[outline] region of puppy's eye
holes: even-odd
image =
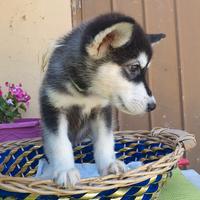
[[[133,65],[128,65],[126,69],[126,71],[130,80],[132,80],[138,77],[141,73],[141,69],[139,64],[131,64]]]
[[[139,70],[140,66],[139,64],[133,64],[135,65],[130,65],[129,64],[128,69],[130,73],[134,73]]]

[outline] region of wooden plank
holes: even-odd
[[[101,14],[108,13],[106,12],[111,12],[112,8],[111,7],[111,1],[109,0],[82,0],[82,14],[83,20],[88,20],[92,18]]]
[[[157,108],[151,115],[152,126],[172,127],[177,128],[183,128],[181,113],[182,109],[180,87],[180,81],[178,65],[177,42],[176,42],[175,15],[174,5],[173,0],[167,0],[163,1],[157,0],[145,0],[144,3],[146,20],[146,24],[147,32],[152,33],[156,33],[163,32],[168,36],[161,43],[154,47],[154,56],[153,61],[150,68],[149,75],[150,84],[157,101]]]
[[[200,80],[200,65],[199,67],[200,59],[199,53],[200,51],[200,42],[199,38],[200,34],[200,11],[199,13],[200,5],[200,1],[198,0],[189,1],[185,0],[178,0],[176,5],[177,9],[177,17],[178,30],[180,53],[180,61],[182,72],[183,97],[184,107],[184,117],[185,129],[190,132],[196,134],[197,144],[198,144],[196,148],[192,150],[189,154],[189,158],[191,162],[191,167],[200,172],[200,133],[199,135],[200,127],[200,94],[199,90]]]
[[[119,12],[120,12],[133,17],[134,18],[143,26],[144,26],[143,9],[142,1],[140,0],[113,0],[113,10]],[[119,124],[120,130],[125,130],[129,129],[130,130],[147,129],[147,131],[150,127],[149,122],[149,118],[148,114],[147,114],[140,116],[133,116],[125,114],[121,112],[119,112]]]
[[[79,25],[82,21],[82,4],[81,0],[71,0],[71,5],[72,21],[72,26],[75,27]]]
[[[117,12],[123,13],[132,17],[137,20],[137,22],[141,24],[142,26],[144,25],[143,14],[143,8],[142,1],[140,0],[113,0],[113,10]]]

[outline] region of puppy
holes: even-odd
[[[52,174],[53,178],[57,184],[68,187],[74,186],[80,179],[79,171],[75,168],[72,146],[83,139],[87,134],[91,135],[94,146],[94,157],[100,175],[116,174],[125,172],[124,163],[115,159],[114,144],[114,140],[112,130],[112,116],[111,106],[115,106],[119,110],[132,115],[135,115],[151,111],[156,108],[156,102],[146,82],[145,77],[152,55],[151,41],[156,42],[160,40],[164,35],[163,34],[153,35],[146,35],[138,23],[133,18],[117,13],[113,13],[100,16],[76,28],[68,35],[59,40],[57,46],[53,52],[49,61],[48,67],[40,91],[40,102],[41,114],[43,125],[43,140],[45,153],[52,170]]]

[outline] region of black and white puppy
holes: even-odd
[[[139,114],[153,110],[156,106],[156,102],[144,78],[152,56],[151,40],[155,42],[159,41],[163,36],[163,34],[153,35],[146,35],[142,29],[135,20],[130,17],[117,13],[113,13],[100,16],[88,22],[81,25],[59,41],[49,61],[49,65],[40,90],[40,99],[41,115],[44,129],[43,134],[44,147],[47,158],[52,170],[52,176],[57,184],[65,186],[72,186],[78,182],[80,178],[78,170],[75,167],[72,147],[74,143],[81,141],[89,132],[92,136],[94,147],[94,156],[100,175],[106,175],[112,173],[116,174],[124,172],[125,168],[123,162],[116,160],[114,149],[114,142],[112,130],[112,122],[111,105],[126,113],[133,115]]]

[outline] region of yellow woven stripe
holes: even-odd
[[[39,194],[31,194],[27,196],[24,200],[36,200],[37,197],[39,197]]]
[[[99,194],[98,192],[97,193],[87,193],[80,198],[78,198],[82,200],[89,200],[89,199],[94,199],[95,196],[96,196]],[[96,198],[95,198],[96,199]]]
[[[43,155],[41,154],[39,155],[38,155],[32,158],[30,161],[26,162],[20,170],[15,176],[21,176],[21,174],[25,172],[30,165],[36,160],[40,159]],[[29,172],[28,174],[25,176],[28,176]]]
[[[157,177],[157,176],[150,178],[148,185],[149,184],[150,184],[154,182],[155,182],[155,181]]]
[[[15,200],[15,197],[14,197],[10,196],[12,197],[8,197],[2,198],[0,196],[0,200]]]
[[[81,150],[82,148],[83,150],[83,146],[77,146],[74,148],[74,152],[77,151]]]
[[[33,169],[30,169],[28,173],[27,172],[26,177],[29,177],[35,175],[37,171],[38,167],[38,166]]]
[[[159,147],[153,147],[150,149],[154,152],[161,150],[162,152],[163,148]]]
[[[10,151],[8,156],[6,156],[6,157],[2,163],[1,163],[0,167],[0,171],[2,171],[4,167],[4,166],[10,159],[13,154],[17,152],[16,151],[19,149],[14,149]]]
[[[143,186],[138,192],[133,195],[136,196],[141,196],[142,195],[148,190],[149,186]]]
[[[130,188],[128,187],[124,188],[121,188],[114,192],[113,194],[109,195],[109,197],[116,198],[124,196],[128,191]]]
[[[121,156],[117,158],[120,160],[123,160],[127,158],[128,157],[130,156],[124,155]]]
[[[149,181],[148,185],[142,187],[138,192],[133,195],[136,196],[140,196],[144,194],[149,188],[149,184],[153,183],[153,181],[154,183],[157,177],[156,176],[152,178],[149,180]]]
[[[138,143],[132,143],[127,147],[132,148],[138,145]],[[126,141],[129,142],[131,141]]]
[[[87,156],[84,154],[79,154],[74,157],[75,159],[75,161],[79,159],[81,159],[81,163],[84,163],[83,159]],[[87,163],[94,163],[94,159],[92,158],[91,160],[87,160]]]
[[[143,196],[144,195],[135,197],[135,200],[142,200]]]
[[[80,151],[85,148],[86,148],[92,144],[87,144],[89,145],[83,145],[77,146],[74,148],[74,152],[79,151]]]
[[[131,149],[130,147],[125,147],[123,148],[118,151],[119,152],[125,152]]]
[[[146,153],[152,152],[152,150],[150,149],[145,149],[140,152],[145,154]]]
[[[36,150],[41,146],[35,146],[33,147],[29,150],[24,152],[18,157],[16,158],[15,162],[11,165],[9,169],[6,173],[6,175],[10,175],[8,174],[13,171],[18,164],[20,163],[23,158],[28,157],[26,156],[34,150]],[[23,171],[26,171],[22,169],[27,169],[27,168],[34,160],[39,158],[42,157],[42,154],[39,154],[34,157],[33,158],[33,159],[25,163],[25,165],[23,166],[18,174],[19,177],[19,173]]]
[[[79,154],[75,156],[75,160],[82,159],[86,156],[83,154]]]

